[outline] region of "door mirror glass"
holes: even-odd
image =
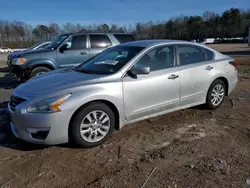
[[[149,74],[150,72],[150,67],[141,65],[136,65],[138,66],[134,66],[130,71],[133,75],[144,74]]]
[[[59,48],[59,52],[63,53],[64,51],[68,49],[68,44],[66,43],[64,44]]]

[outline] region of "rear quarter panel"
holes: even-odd
[[[210,82],[208,87],[207,90],[207,92],[209,88],[213,81],[221,77],[226,78],[228,82],[228,93],[232,92],[232,91],[235,87],[238,81],[238,72],[229,62],[229,61],[233,61],[234,59],[230,57],[226,56],[221,56],[217,58],[216,59],[213,63],[210,64],[214,67],[214,71],[213,77],[210,78]]]

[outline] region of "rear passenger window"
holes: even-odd
[[[111,41],[110,40],[106,35],[96,34],[91,34],[90,37],[91,48],[104,48],[112,45]]]
[[[135,37],[133,35],[123,34],[114,34],[114,37],[120,42],[118,43],[123,43],[133,41],[135,41]]]
[[[180,61],[180,65],[187,65],[195,63],[202,62],[206,61],[206,57],[202,49],[202,48],[196,46],[186,45],[178,45],[178,53]]]
[[[204,49],[206,53],[207,57],[207,59],[208,61],[213,60],[214,56],[214,53],[211,51],[207,49]]]

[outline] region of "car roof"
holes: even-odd
[[[179,40],[162,39],[159,40],[140,40],[128,42],[120,44],[119,46],[131,46],[140,47],[149,48],[153,46],[156,46],[162,44],[172,44],[170,43],[179,44],[188,44],[197,46],[202,47],[214,52],[214,53],[218,53],[219,52],[203,44],[192,42],[191,41]]]
[[[72,33],[62,34],[65,35],[74,35],[89,34],[102,34],[111,35],[115,34],[124,35],[134,35],[132,33],[128,33],[118,32],[101,32],[103,31],[97,32],[93,32],[89,31],[91,32],[85,31],[87,32],[82,32]]]
[[[127,42],[120,45],[123,46],[133,46],[144,47],[148,47],[160,44],[176,43],[178,42],[179,43],[190,43],[192,42],[177,40],[169,40],[165,39],[167,40],[161,39],[163,40],[143,40],[135,41]]]

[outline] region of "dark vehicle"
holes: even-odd
[[[8,59],[7,63],[11,71],[11,75],[17,78],[22,81],[24,81],[37,75],[53,70],[66,67],[71,67],[76,66],[83,63],[104,50],[112,46],[131,41],[135,41],[135,37],[131,34],[125,33],[113,33],[97,32],[84,31],[76,33],[70,33],[57,36],[45,49],[25,52],[12,58]]]

